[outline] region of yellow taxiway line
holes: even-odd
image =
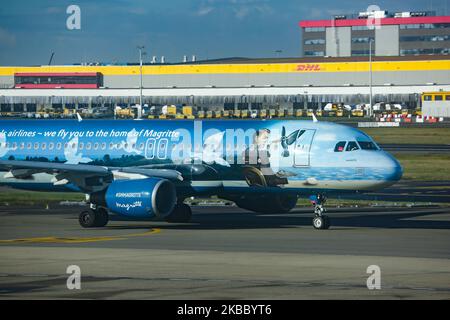
[[[124,240],[130,237],[139,237],[159,233],[160,233],[162,229],[156,228],[145,232],[139,233],[122,235],[118,236],[112,236],[90,237],[42,237],[26,238],[14,239],[0,240],[0,244],[5,244],[26,243],[24,244],[33,243],[84,243],[105,241],[120,240]]]

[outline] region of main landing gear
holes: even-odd
[[[82,211],[79,216],[79,222],[82,227],[87,228],[100,227],[104,227],[108,223],[109,219],[108,211],[104,208],[100,207],[93,207],[89,209]]]
[[[192,216],[192,212],[191,207],[183,203],[179,203],[174,207],[173,211],[164,219],[168,222],[176,222],[181,223],[190,221]]]
[[[311,201],[314,206],[314,217],[312,221],[313,227],[316,229],[320,230],[329,229],[330,225],[330,221],[329,217],[323,214],[326,211],[324,205],[326,201],[326,197],[324,195],[320,194],[315,197],[312,197]]]
[[[86,210],[82,211],[79,216],[79,222],[82,227],[87,228],[103,227],[106,226],[109,220],[109,217],[107,209],[91,205],[91,208]],[[183,203],[178,203],[174,208],[172,212],[168,216],[164,217],[167,222],[174,222],[178,223],[189,222],[192,216],[192,212],[191,207]]]

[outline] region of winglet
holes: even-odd
[[[313,122],[318,122],[318,121],[313,111],[312,114]]]
[[[79,122],[81,122],[83,120],[80,114],[78,112],[76,113],[78,121]]]
[[[14,173],[13,175],[12,171],[10,171],[6,173],[5,172],[4,177],[5,179],[9,179],[14,178]]]

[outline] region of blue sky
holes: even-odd
[[[56,0],[26,1],[3,0],[0,9],[0,65],[24,65],[47,64],[51,53],[55,51],[54,64],[74,63],[84,61],[125,62],[138,60],[136,45],[145,45],[148,53],[147,60],[152,56],[165,56],[167,62],[178,62],[182,60],[183,55],[195,55],[200,59],[237,56],[244,57],[276,57],[275,50],[282,50],[281,57],[295,57],[300,55],[300,29],[298,25],[299,20],[326,19],[336,14],[353,13],[363,11],[370,5],[378,5],[381,9],[390,11],[425,10],[435,10],[440,14],[450,14],[450,0],[385,0],[381,1],[319,0],[298,1],[294,0],[168,0],[161,1],[147,0],[98,0],[94,1],[80,0]],[[81,30],[67,30],[66,25],[67,15],[66,8],[72,4],[78,5],[81,10]]]

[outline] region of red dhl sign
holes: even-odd
[[[318,71],[322,70],[320,64],[301,64],[297,65],[296,71],[300,71],[305,72],[305,71],[310,72]]]

